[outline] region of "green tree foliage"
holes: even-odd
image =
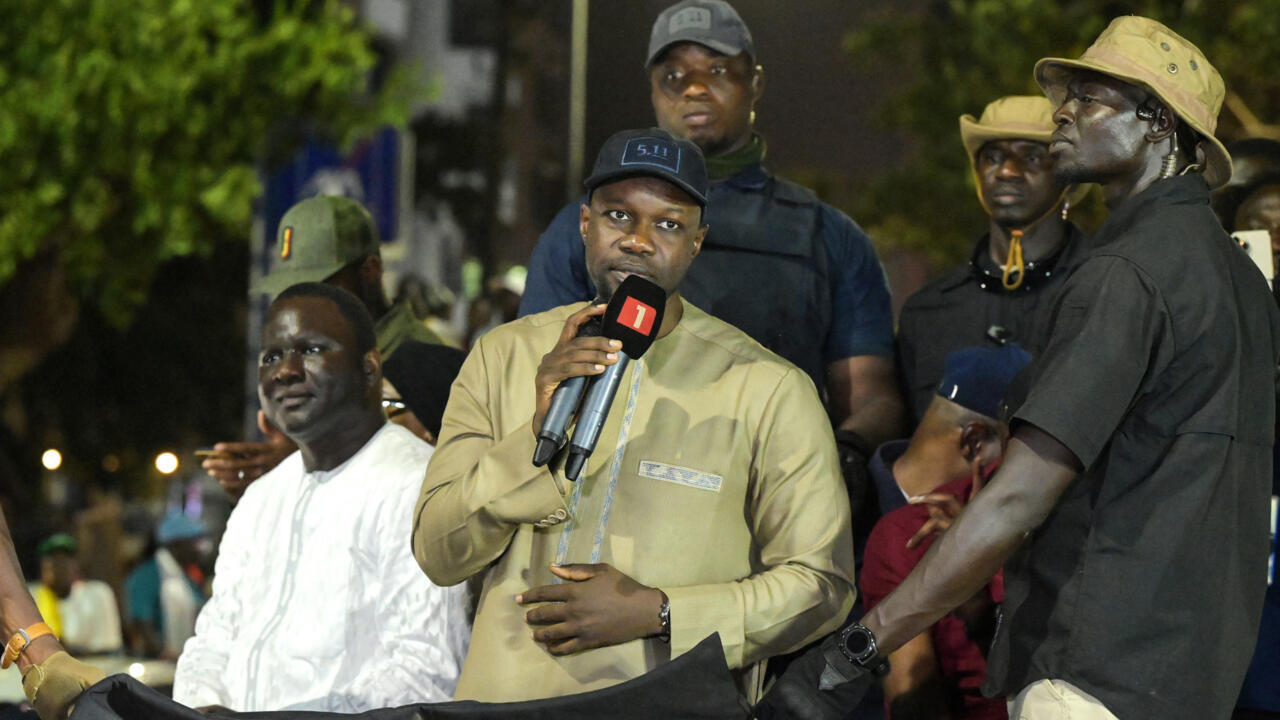
[[[886,10],[847,36],[846,47],[856,62],[906,79],[881,116],[887,126],[904,132],[910,153],[898,170],[870,182],[853,210],[877,240],[887,246],[923,252],[939,267],[965,258],[985,221],[976,197],[970,168],[959,138],[958,117],[966,112],[978,116],[987,102],[1008,94],[1041,94],[1031,72],[1039,57],[1078,57],[1116,15],[1137,14],[1158,19],[1198,46],[1223,75],[1228,88],[1265,122],[1280,121],[1280,117],[1280,0],[1226,2],[1219,0],[1147,0],[1132,2],[1033,0],[929,0],[918,12],[906,13],[899,7]],[[1217,134],[1228,142],[1241,136],[1239,127],[1224,109]]]
[[[194,254],[207,255],[218,241],[247,239],[253,201],[260,192],[256,169],[269,151],[286,152],[303,133],[321,134],[344,143],[382,123],[402,123],[405,106],[391,91],[370,93],[370,79],[376,60],[368,34],[349,8],[336,0],[8,0],[0,33],[0,288],[6,284],[29,258],[55,256],[71,296],[92,305],[113,324],[123,327],[146,296],[157,268],[168,259]]]

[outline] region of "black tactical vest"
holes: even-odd
[[[786,180],[769,177],[758,187],[736,187],[730,182],[715,183],[709,191],[707,219],[709,230],[698,258],[692,264],[682,284],[680,293],[696,306],[742,330],[758,342],[805,371],[823,395],[825,368],[823,349],[832,319],[832,298],[828,251],[819,232],[821,203],[812,191]]]

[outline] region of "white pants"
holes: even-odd
[[[1049,679],[1038,681],[1027,686],[1009,703],[1009,720],[1119,720],[1100,701],[1072,684],[1061,680]]]

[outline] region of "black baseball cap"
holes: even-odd
[[[625,130],[612,135],[603,145],[596,159],[592,174],[583,182],[589,193],[604,184],[629,177],[640,176],[652,176],[668,181],[692,196],[699,206],[705,209],[707,201],[708,176],[702,152],[693,142],[677,138],[658,127],[642,130]]]
[[[453,384],[467,355],[464,351],[442,345],[407,340],[399,346],[383,363],[383,375],[399,391],[401,399],[427,430],[438,437],[441,430],[442,418]]]

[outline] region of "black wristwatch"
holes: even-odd
[[[854,623],[827,637],[822,644],[823,653],[826,664],[820,677],[819,690],[829,690],[839,685],[869,674],[876,677],[881,677],[888,673],[889,663],[887,658],[879,655],[875,635],[867,628],[859,623]]]

